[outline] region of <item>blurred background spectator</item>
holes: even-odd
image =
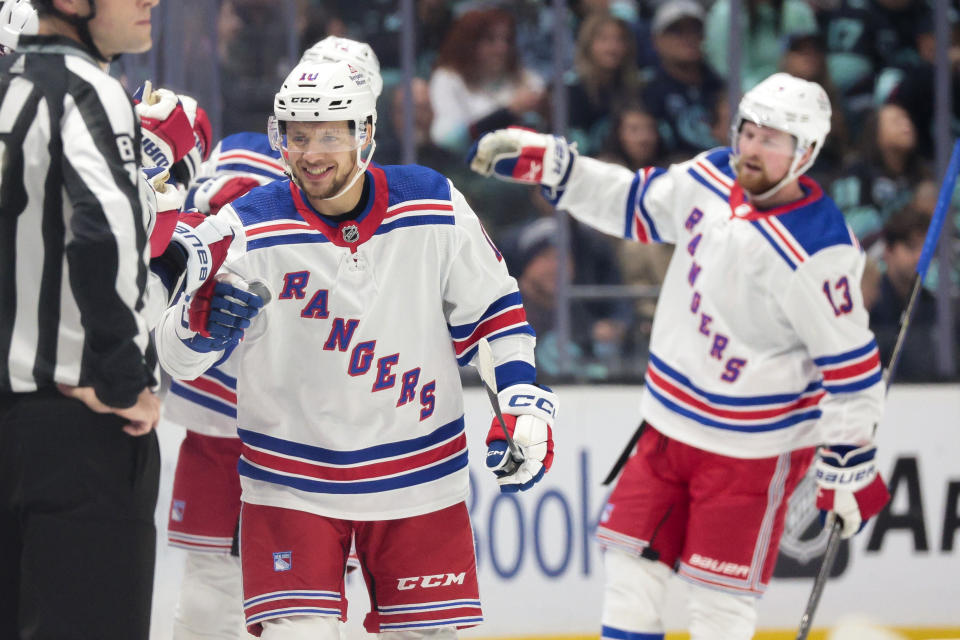
[[[744,38],[741,54],[741,90],[745,92],[765,78],[778,70],[784,40],[791,36],[801,34],[815,34],[819,29],[812,8],[803,0],[744,0],[741,16],[741,32]],[[730,0],[716,0],[712,5],[707,16],[704,49],[708,61],[716,72],[725,79],[729,76],[728,56],[730,27]]]
[[[701,46],[703,42],[703,8],[693,0],[668,0],[657,9],[651,25],[654,45],[659,59],[642,93],[642,100],[657,119],[665,156],[686,156],[716,146],[721,143],[712,136],[713,110],[717,99],[724,89],[722,81],[704,60]]]
[[[639,99],[641,83],[636,62],[636,49],[634,35],[628,23],[610,14],[597,12],[588,16],[581,25],[576,44],[575,63],[576,75],[568,85],[568,99],[570,139],[577,141],[582,153],[593,154],[599,150],[610,129],[610,116],[618,106]]]
[[[544,108],[544,83],[538,76],[521,67],[517,50],[515,20],[510,12],[497,8],[468,11],[453,23],[439,51],[430,81],[430,94],[434,115],[430,136],[437,145],[454,151],[465,152],[471,141],[487,131],[520,123],[542,124],[541,112]]]

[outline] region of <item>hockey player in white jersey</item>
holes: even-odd
[[[240,511],[240,484],[237,469],[241,443],[237,435],[236,412],[236,359],[227,358],[193,380],[173,380],[163,407],[165,418],[187,427],[187,434],[180,446],[168,520],[168,543],[186,551],[185,568],[174,617],[173,640],[233,640],[243,628],[241,575],[236,537]],[[266,133],[242,132],[227,136],[216,145],[188,193],[185,209],[196,209],[204,215],[215,215],[221,208],[259,186],[287,177],[280,151],[273,148]],[[377,98],[382,84],[377,56],[368,44],[330,35],[306,50],[301,61],[322,62],[347,61],[366,74]],[[353,548],[348,557],[348,572],[360,566]]]
[[[874,463],[873,427],[881,417],[884,391],[877,349],[859,290],[864,254],[836,206],[815,182],[802,174],[811,167],[830,129],[830,103],[821,86],[779,72],[744,95],[731,134],[732,148],[717,148],[665,169],[649,167],[635,172],[576,154],[562,138],[520,130],[499,130],[481,138],[472,153],[472,167],[481,174],[541,185],[558,208],[605,232],[641,242],[668,242],[676,245],[657,306],[641,410],[646,426],[606,505],[596,534],[605,551],[606,580],[602,621],[604,638],[663,639],[664,586],[672,571],[689,582],[690,631],[693,640],[747,640],[756,626],[756,605],[772,574],[789,497],[821,446],[816,462],[819,509],[843,521],[843,537],[852,536],[890,498]]]
[[[487,456],[503,490],[523,490],[537,482],[553,461],[551,428],[558,404],[553,392],[535,385],[532,330],[526,322],[516,283],[463,197],[444,176],[423,167],[371,166],[376,118],[374,95],[365,76],[347,63],[303,63],[294,69],[277,95],[270,133],[292,178],[258,188],[220,210],[216,217],[229,222],[237,234],[224,268],[244,280],[264,283],[273,298],[231,356],[237,363],[237,418],[242,444],[240,464],[243,503],[240,541],[247,629],[265,638],[337,638],[337,619],[346,615],[343,587],[344,562],[353,535],[374,605],[364,624],[370,632],[446,638],[481,621],[472,534],[464,500],[468,490],[466,443],[458,366],[472,362],[480,337],[490,340],[505,418],[527,458],[517,469],[505,469],[503,455]],[[176,378],[192,380],[225,354],[194,350],[200,336],[183,325],[184,303],[168,311],[156,332],[161,363]],[[499,426],[487,437],[493,451],[501,451]],[[444,576],[440,581],[414,578]]]

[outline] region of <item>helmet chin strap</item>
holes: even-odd
[[[322,198],[322,200],[332,200],[341,196],[350,189],[363,174],[370,163],[376,146],[375,140],[371,140],[371,148],[365,160],[361,160],[360,152],[358,151],[356,166],[353,177],[351,179],[337,194],[326,198]]]
[[[802,150],[798,149],[792,162],[790,168],[783,178],[771,188],[760,194],[749,194],[752,200],[758,202],[762,202],[768,199],[777,193],[785,186],[798,178],[804,173],[811,163],[801,169],[800,164],[804,154],[807,152],[807,148]],[[740,159],[738,154],[733,164],[734,172],[736,172],[736,165]]]
[[[104,55],[94,41],[89,28],[89,23],[96,17],[97,11],[95,0],[89,0],[90,12],[88,16],[69,15],[64,13],[51,4],[53,14],[59,18],[76,27],[81,41],[88,49],[93,56],[98,60],[105,63],[110,63],[120,57],[119,54],[113,56],[109,58]]]

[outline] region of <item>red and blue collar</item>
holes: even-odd
[[[318,213],[303,195],[302,190],[291,181],[289,185],[292,198],[297,211],[310,226],[321,233],[337,246],[346,247],[352,251],[375,235],[386,214],[388,202],[388,191],[386,178],[382,169],[370,165],[365,173],[365,178],[372,179],[372,192],[365,211],[357,218],[340,222]]]
[[[800,176],[798,180],[801,188],[806,194],[803,198],[771,209],[763,210],[757,210],[749,200],[739,182],[735,182],[731,190],[729,201],[732,217],[748,220],[755,220],[772,216],[782,215],[809,205],[821,199],[824,195],[821,187],[812,179],[806,176]]]

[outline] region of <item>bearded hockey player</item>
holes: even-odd
[[[690,629],[693,640],[746,640],[754,635],[757,602],[772,575],[789,496],[816,456],[819,508],[842,520],[844,538],[852,535],[889,500],[874,462],[873,428],[881,416],[884,391],[878,354],[859,287],[865,257],[837,207],[804,172],[812,166],[829,131],[831,108],[824,90],[816,84],[778,72],[744,95],[731,134],[731,148],[718,148],[666,169],[649,167],[636,172],[578,155],[562,138],[520,130],[500,130],[483,137],[473,151],[472,168],[482,174],[525,183],[539,183],[558,208],[607,233],[642,242],[668,242],[676,245],[656,310],[641,408],[645,427],[603,512],[597,536],[605,551],[604,638],[662,639],[665,585],[672,572],[689,582]]]

